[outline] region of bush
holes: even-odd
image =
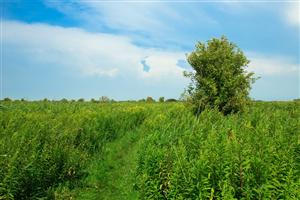
[[[9,98],[7,97],[2,100],[9,102],[10,101],[13,101]]]
[[[97,103],[98,101],[93,98],[89,101],[93,103]]]
[[[164,102],[164,97],[159,97],[159,102]]]
[[[69,101],[65,98],[64,98],[59,101],[66,103]]]
[[[168,99],[164,102],[177,102],[177,100],[175,99],[170,98],[172,99]]]
[[[146,102],[155,102],[155,101],[152,97],[148,96],[146,100]]]
[[[234,113],[240,111],[249,99],[248,95],[250,88],[250,84],[254,82],[253,73],[246,72],[245,69],[250,62],[239,48],[233,43],[228,41],[226,37],[223,36],[219,39],[214,38],[204,43],[200,42],[196,45],[196,49],[191,53],[188,56],[187,60],[194,70],[194,72],[185,72],[184,75],[191,78],[192,81],[187,90],[187,91],[190,96],[189,100],[193,106],[194,110],[197,115],[207,107],[211,108],[215,108],[215,107],[225,114]]]
[[[100,103],[106,103],[110,102],[110,99],[106,96],[101,96],[99,100]]]

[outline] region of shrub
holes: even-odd
[[[155,101],[152,97],[148,96],[146,100],[146,102],[155,102]]]
[[[106,96],[101,96],[99,100],[100,103],[106,103],[110,101],[110,99]]]
[[[227,37],[223,36],[219,39],[213,38],[206,43],[198,42],[194,51],[188,55],[187,60],[194,70],[193,72],[185,72],[184,75],[191,78],[192,81],[187,90],[187,91],[190,96],[190,101],[193,106],[194,110],[197,115],[207,107],[212,108],[216,107],[225,114],[234,113],[240,111],[249,99],[248,95],[250,88],[250,84],[254,82],[253,73],[246,72],[245,69],[250,62],[239,48],[233,43],[228,41]]]
[[[59,101],[66,103],[69,101],[65,98],[64,98]]]
[[[93,98],[90,100],[92,103],[97,103],[98,101]]]
[[[168,99],[164,102],[177,102],[177,100],[175,99],[170,98],[172,99]]]
[[[78,99],[78,102],[84,102],[84,100],[85,99],[82,98]]]
[[[13,101],[9,98],[7,97],[2,100],[6,101]]]

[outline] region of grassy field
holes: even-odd
[[[214,110],[205,111],[197,118],[181,103],[104,103],[78,102],[1,102],[0,110],[0,199],[105,199],[109,200],[120,199],[267,199],[300,199],[300,102],[254,102],[249,105],[244,113],[225,116]]]

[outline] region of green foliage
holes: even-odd
[[[152,97],[148,96],[146,99],[146,102],[152,103],[150,102],[155,102],[155,101]]]
[[[250,62],[239,48],[233,43],[228,41],[226,37],[223,36],[219,39],[214,38],[204,43],[199,42],[193,52],[189,54],[187,59],[189,63],[193,68],[195,72],[185,72],[185,77],[190,77],[192,81],[187,90],[190,96],[190,101],[194,108],[195,112],[197,115],[208,107],[211,108],[216,108],[225,114],[234,113],[242,110],[248,99],[249,101],[248,95],[250,88],[250,84],[254,82],[253,73],[246,72],[245,69]]]
[[[7,97],[2,100],[4,101],[13,101],[9,98]]]
[[[159,97],[159,102],[162,102],[160,103],[164,102],[164,97]]]
[[[107,105],[100,106],[96,104],[88,103],[38,102],[9,102],[4,105],[8,109],[1,109],[0,128],[0,199],[34,199],[45,197],[52,199],[56,196],[61,196],[60,191],[70,191],[75,188],[81,187],[85,178],[89,174],[85,170],[94,157],[101,155],[105,144],[114,140],[129,130],[134,130],[144,119],[144,109],[128,110],[126,106],[111,106]]]
[[[177,100],[172,98],[170,99],[168,99],[164,102],[177,102]]]
[[[86,101],[82,98],[79,98],[78,101],[79,102],[83,102]]]
[[[110,99],[106,96],[101,96],[99,100],[100,103],[106,103],[110,102]]]
[[[65,98],[64,98],[60,100],[61,102],[66,103],[69,101]]]
[[[99,102],[93,98],[91,98],[90,102],[95,103]]]
[[[166,103],[162,104],[142,103],[127,103],[99,104],[88,102],[51,102],[47,101],[31,102],[1,101],[0,111],[0,199],[300,199],[300,149],[299,102],[252,102],[246,107],[244,112],[225,117],[218,109],[206,110],[197,118],[185,108],[183,103]]]
[[[197,118],[193,117],[181,104],[169,104],[168,110],[145,121],[144,130],[148,132],[140,147],[137,168],[137,187],[140,194],[140,199],[300,199],[300,181],[299,138],[300,134],[299,121],[300,114],[298,108],[299,104],[287,103],[255,103],[248,107],[244,113],[225,117],[217,110],[206,110]]]

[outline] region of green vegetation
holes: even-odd
[[[64,102],[42,101],[38,102],[14,101],[1,101],[0,111],[0,199],[300,199],[300,119],[299,102],[252,102],[245,108],[245,112],[225,116],[217,110],[204,110],[198,118],[180,102],[170,103],[151,103],[147,102],[121,103]]]
[[[146,99],[146,102],[152,103],[150,102],[155,102],[155,101],[152,97],[148,96]]]
[[[190,102],[194,108],[194,112],[198,115],[206,108],[216,108],[225,114],[235,113],[241,111],[244,107],[249,99],[248,96],[251,84],[256,80],[253,77],[254,73],[248,73],[245,69],[250,62],[239,48],[233,43],[228,41],[227,37],[223,36],[219,39],[213,38],[206,43],[198,42],[194,51],[188,55],[187,60],[194,70],[193,72],[185,72],[185,77],[190,77],[192,81],[187,90]]]

